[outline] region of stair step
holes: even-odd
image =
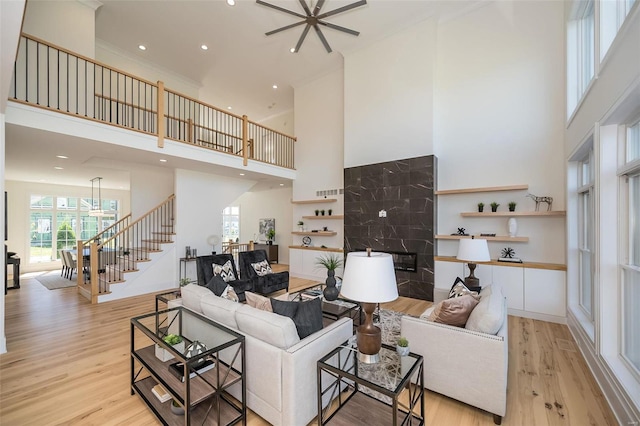
[[[150,239],[149,239],[142,239],[141,242],[147,242],[159,244],[166,244],[173,243],[173,241],[171,240]]]
[[[126,282],[126,280],[118,280],[108,281],[101,279],[100,278],[100,283],[105,284],[109,284],[109,285],[113,284],[117,284]],[[106,293],[99,293],[102,294],[108,294]]]
[[[152,234],[159,235],[176,235],[176,233],[174,232],[166,232],[152,231]]]

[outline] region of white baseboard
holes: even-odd
[[[538,313],[527,311],[509,308],[508,313],[509,315],[532,319],[561,324],[567,324],[567,320],[565,317],[561,317],[552,315]]]

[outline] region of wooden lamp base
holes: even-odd
[[[360,362],[369,363],[377,363],[380,359],[379,353],[381,348],[381,329],[373,324],[373,314],[376,304],[374,303],[362,303],[361,308],[365,313],[365,322],[357,328],[356,337],[357,335],[358,358]]]

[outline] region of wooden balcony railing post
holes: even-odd
[[[164,99],[165,95],[164,84],[162,81],[158,81],[157,84],[158,91],[157,98],[157,124],[158,148],[164,148],[165,129],[164,108]]]
[[[90,271],[91,293],[91,304],[98,304],[99,286],[99,261],[98,244],[93,241],[90,245]]]
[[[248,245],[248,249],[249,251],[253,251],[254,249],[254,241],[250,240]]]
[[[248,119],[247,115],[243,115],[242,118],[243,119],[242,126],[242,132],[243,154],[243,165],[246,166],[248,165],[248,153],[249,155],[248,148]]]
[[[83,240],[77,240],[76,250],[77,282],[77,289],[80,293],[80,289],[84,283],[84,271],[83,244]]]
[[[187,121],[187,142],[193,142],[193,128],[194,126],[193,119],[189,118]]]

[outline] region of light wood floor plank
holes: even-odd
[[[34,279],[22,277],[21,289],[10,291],[5,300],[5,328],[9,352],[0,356],[0,422],[3,426],[44,425],[155,425],[159,423],[138,397],[129,395],[129,318],[150,312],[154,309],[154,295],[147,295],[92,306],[72,288],[49,291]],[[576,346],[566,326],[509,316],[509,378],[507,412],[503,425],[615,425],[615,420]],[[433,425],[493,425],[492,415],[432,392],[425,392],[426,424]],[[431,302],[400,298],[382,307],[415,315],[422,313]],[[310,285],[314,281],[292,278],[290,291]],[[248,422],[250,426],[267,425],[259,416],[249,411]],[[473,363],[473,354],[469,353],[469,360]],[[286,267],[274,265],[276,270]]]

